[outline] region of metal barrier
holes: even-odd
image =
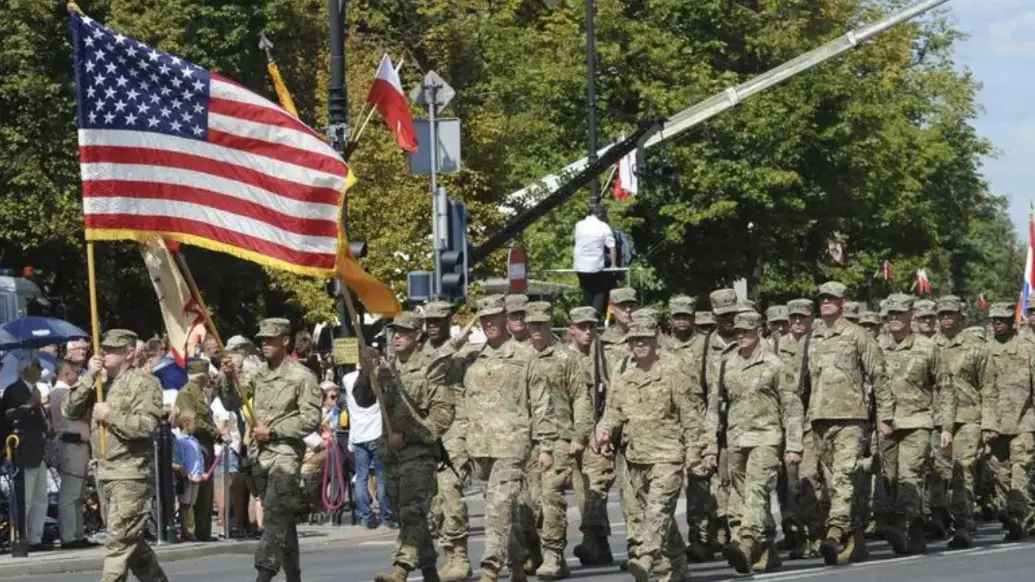
[[[606,268],[602,270],[602,272],[611,273],[625,273],[626,286],[632,286],[632,275],[633,267],[622,267],[618,268]],[[578,272],[573,269],[538,269],[531,272],[529,276],[541,274],[574,274]]]

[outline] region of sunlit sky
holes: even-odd
[[[1035,0],[949,0],[949,11],[958,27],[971,35],[957,50],[957,62],[971,70],[976,80],[983,84],[978,100],[984,110],[975,123],[980,134],[993,142],[999,151],[996,158],[986,160],[983,172],[993,192],[1007,196],[1010,201],[1009,214],[1018,232],[1026,232],[1028,202],[1035,198],[1031,189],[1035,184],[1035,47]]]

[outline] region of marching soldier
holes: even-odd
[[[712,384],[708,398],[707,435],[724,434],[728,448],[730,481],[740,503],[730,509],[731,543],[723,550],[727,560],[740,573],[771,571],[780,565],[772,540],[765,537],[765,516],[770,514],[770,496],[775,488],[781,461],[794,466],[801,461],[803,412],[793,373],[783,365],[777,356],[762,348],[761,335],[762,317],[754,311],[736,314],[734,327],[738,338],[738,349],[728,355],[722,364],[718,381]],[[711,441],[705,453],[705,466],[717,463],[717,442]]]
[[[202,359],[193,359],[187,363],[188,383],[178,392],[174,406],[181,411],[189,410],[194,412],[196,423],[194,435],[200,446],[203,457],[203,465],[206,470],[214,464],[215,442],[218,437],[211,409],[211,380],[209,376],[210,362]],[[187,528],[198,541],[210,541],[214,492],[211,480],[199,484],[197,499],[190,516],[185,516],[190,522]]]
[[[529,331],[525,320],[526,308],[529,302],[529,298],[525,295],[521,294],[514,294],[505,296],[505,306],[507,314],[507,328],[510,335],[516,342],[524,344],[528,342],[529,338]]]
[[[937,332],[937,320],[936,305],[935,301],[927,299],[919,299],[914,302],[914,316],[917,327],[917,332],[927,337],[933,337]]]
[[[93,455],[97,462],[96,477],[106,513],[107,534],[101,577],[102,582],[123,582],[129,571],[143,582],[167,582],[167,577],[145,538],[153,497],[151,478],[153,474],[152,435],[160,425],[163,411],[161,386],[155,377],[131,365],[138,337],[133,331],[114,329],[106,332],[101,341],[102,354],[91,357],[87,370],[62,402],[62,412],[67,418],[78,420],[91,417],[91,443]],[[105,402],[96,402],[95,382],[103,379]]]
[[[859,325],[868,331],[875,339],[880,336],[882,324],[879,313],[870,311],[865,311],[860,316]]]
[[[790,558],[797,559],[807,557],[810,551],[809,540],[819,538],[822,526],[817,492],[820,486],[816,453],[813,446],[811,426],[804,422],[803,428],[801,461],[797,463],[784,463],[779,490],[785,545],[790,551]],[[800,373],[802,361],[800,354],[807,345],[807,338],[813,327],[813,301],[806,298],[798,298],[787,303],[789,333],[782,338],[779,347],[779,358],[784,367],[794,377],[794,387],[800,403],[803,397],[802,390],[804,379]],[[803,410],[807,405],[803,402]]]
[[[714,331],[716,324],[715,315],[710,311],[700,311],[695,313],[694,322],[695,332],[700,335],[707,335]]]
[[[861,304],[857,301],[846,301],[844,303],[844,319],[845,319],[853,323],[858,323],[859,321],[861,310]]]
[[[321,422],[323,397],[315,376],[310,369],[289,357],[290,335],[290,321],[279,318],[261,320],[256,337],[260,342],[266,365],[240,385],[246,399],[251,400],[255,423],[251,430],[252,443],[248,450],[251,472],[257,495],[262,500],[264,532],[255,553],[255,567],[258,571],[257,582],[270,582],[283,566],[287,582],[300,582],[301,578],[296,520],[302,492],[300,467],[305,448],[304,437],[317,430]],[[226,357],[222,362],[223,376],[220,388],[224,396],[235,392],[229,380],[235,372],[232,360]]]
[[[777,338],[776,342],[778,345],[780,339],[789,332],[789,324],[788,307],[785,305],[773,305],[766,310],[766,321],[770,338]]]

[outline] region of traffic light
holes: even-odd
[[[461,202],[448,199],[448,227],[447,248],[438,253],[436,269],[439,274],[440,288],[438,293],[445,298],[456,300],[464,299],[467,293],[468,283],[467,214],[466,206]]]

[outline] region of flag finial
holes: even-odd
[[[82,10],[76,2],[67,2],[67,9],[72,12],[74,12],[80,16],[86,16]]]

